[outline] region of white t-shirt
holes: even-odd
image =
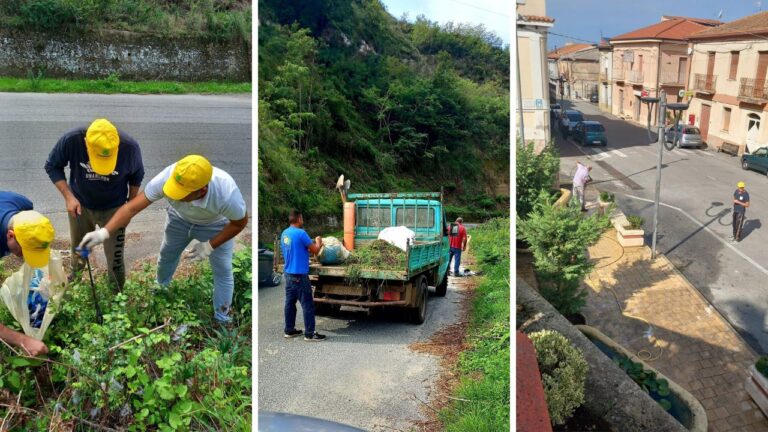
[[[204,225],[231,220],[242,220],[246,215],[246,206],[240,190],[231,176],[224,171],[214,167],[212,178],[208,185],[208,191],[203,198],[189,202],[185,202],[168,199],[169,204],[182,219],[190,223]],[[145,185],[144,193],[149,201],[154,202],[164,198],[163,186],[170,177],[176,165],[175,163],[166,168]]]

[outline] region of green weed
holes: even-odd
[[[75,80],[44,78],[40,72],[36,75],[30,72],[27,79],[8,77],[0,77],[0,92],[29,92],[52,93],[85,93],[108,94],[212,94],[251,93],[251,83],[201,82],[200,83],[157,81],[121,81],[118,75],[114,74],[105,79],[87,80]]]

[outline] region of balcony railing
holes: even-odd
[[[602,82],[608,82],[608,77],[606,73],[605,72],[601,72],[600,74],[599,72],[599,81]]]
[[[740,83],[738,97],[741,99],[757,101],[764,101],[768,100],[768,89],[766,83],[766,79],[741,78]]]
[[[700,92],[705,93],[709,93],[714,94],[715,92],[716,82],[717,76],[713,75],[701,74],[695,74],[694,85],[694,90]]]
[[[642,71],[630,71],[627,78],[627,81],[634,83],[643,83],[644,81],[644,75]]]
[[[661,78],[661,84],[668,85],[685,85],[686,81],[686,76],[678,73],[666,72],[668,73],[662,73]]]
[[[613,80],[622,81],[625,79],[625,74],[626,76],[625,70],[621,69],[614,69],[612,76]]]

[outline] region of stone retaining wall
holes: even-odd
[[[43,71],[43,77],[97,79],[116,74],[123,80],[216,81],[246,82],[251,80],[251,49],[244,43],[213,43],[190,39],[165,39],[126,32],[116,31],[80,36],[55,36],[32,33],[11,32],[0,30],[0,76],[24,77]]]

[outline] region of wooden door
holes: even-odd
[[[678,76],[678,83],[680,83],[685,84],[687,80],[686,81],[687,71],[687,58],[682,57],[679,59]]]
[[[768,68],[768,52],[759,52],[758,66],[756,74],[756,78],[752,96],[756,98],[762,98],[765,86],[766,71]]]
[[[702,105],[701,114],[700,126],[700,130],[702,138],[702,140],[706,142],[707,138],[709,124],[711,107],[708,105]]]

